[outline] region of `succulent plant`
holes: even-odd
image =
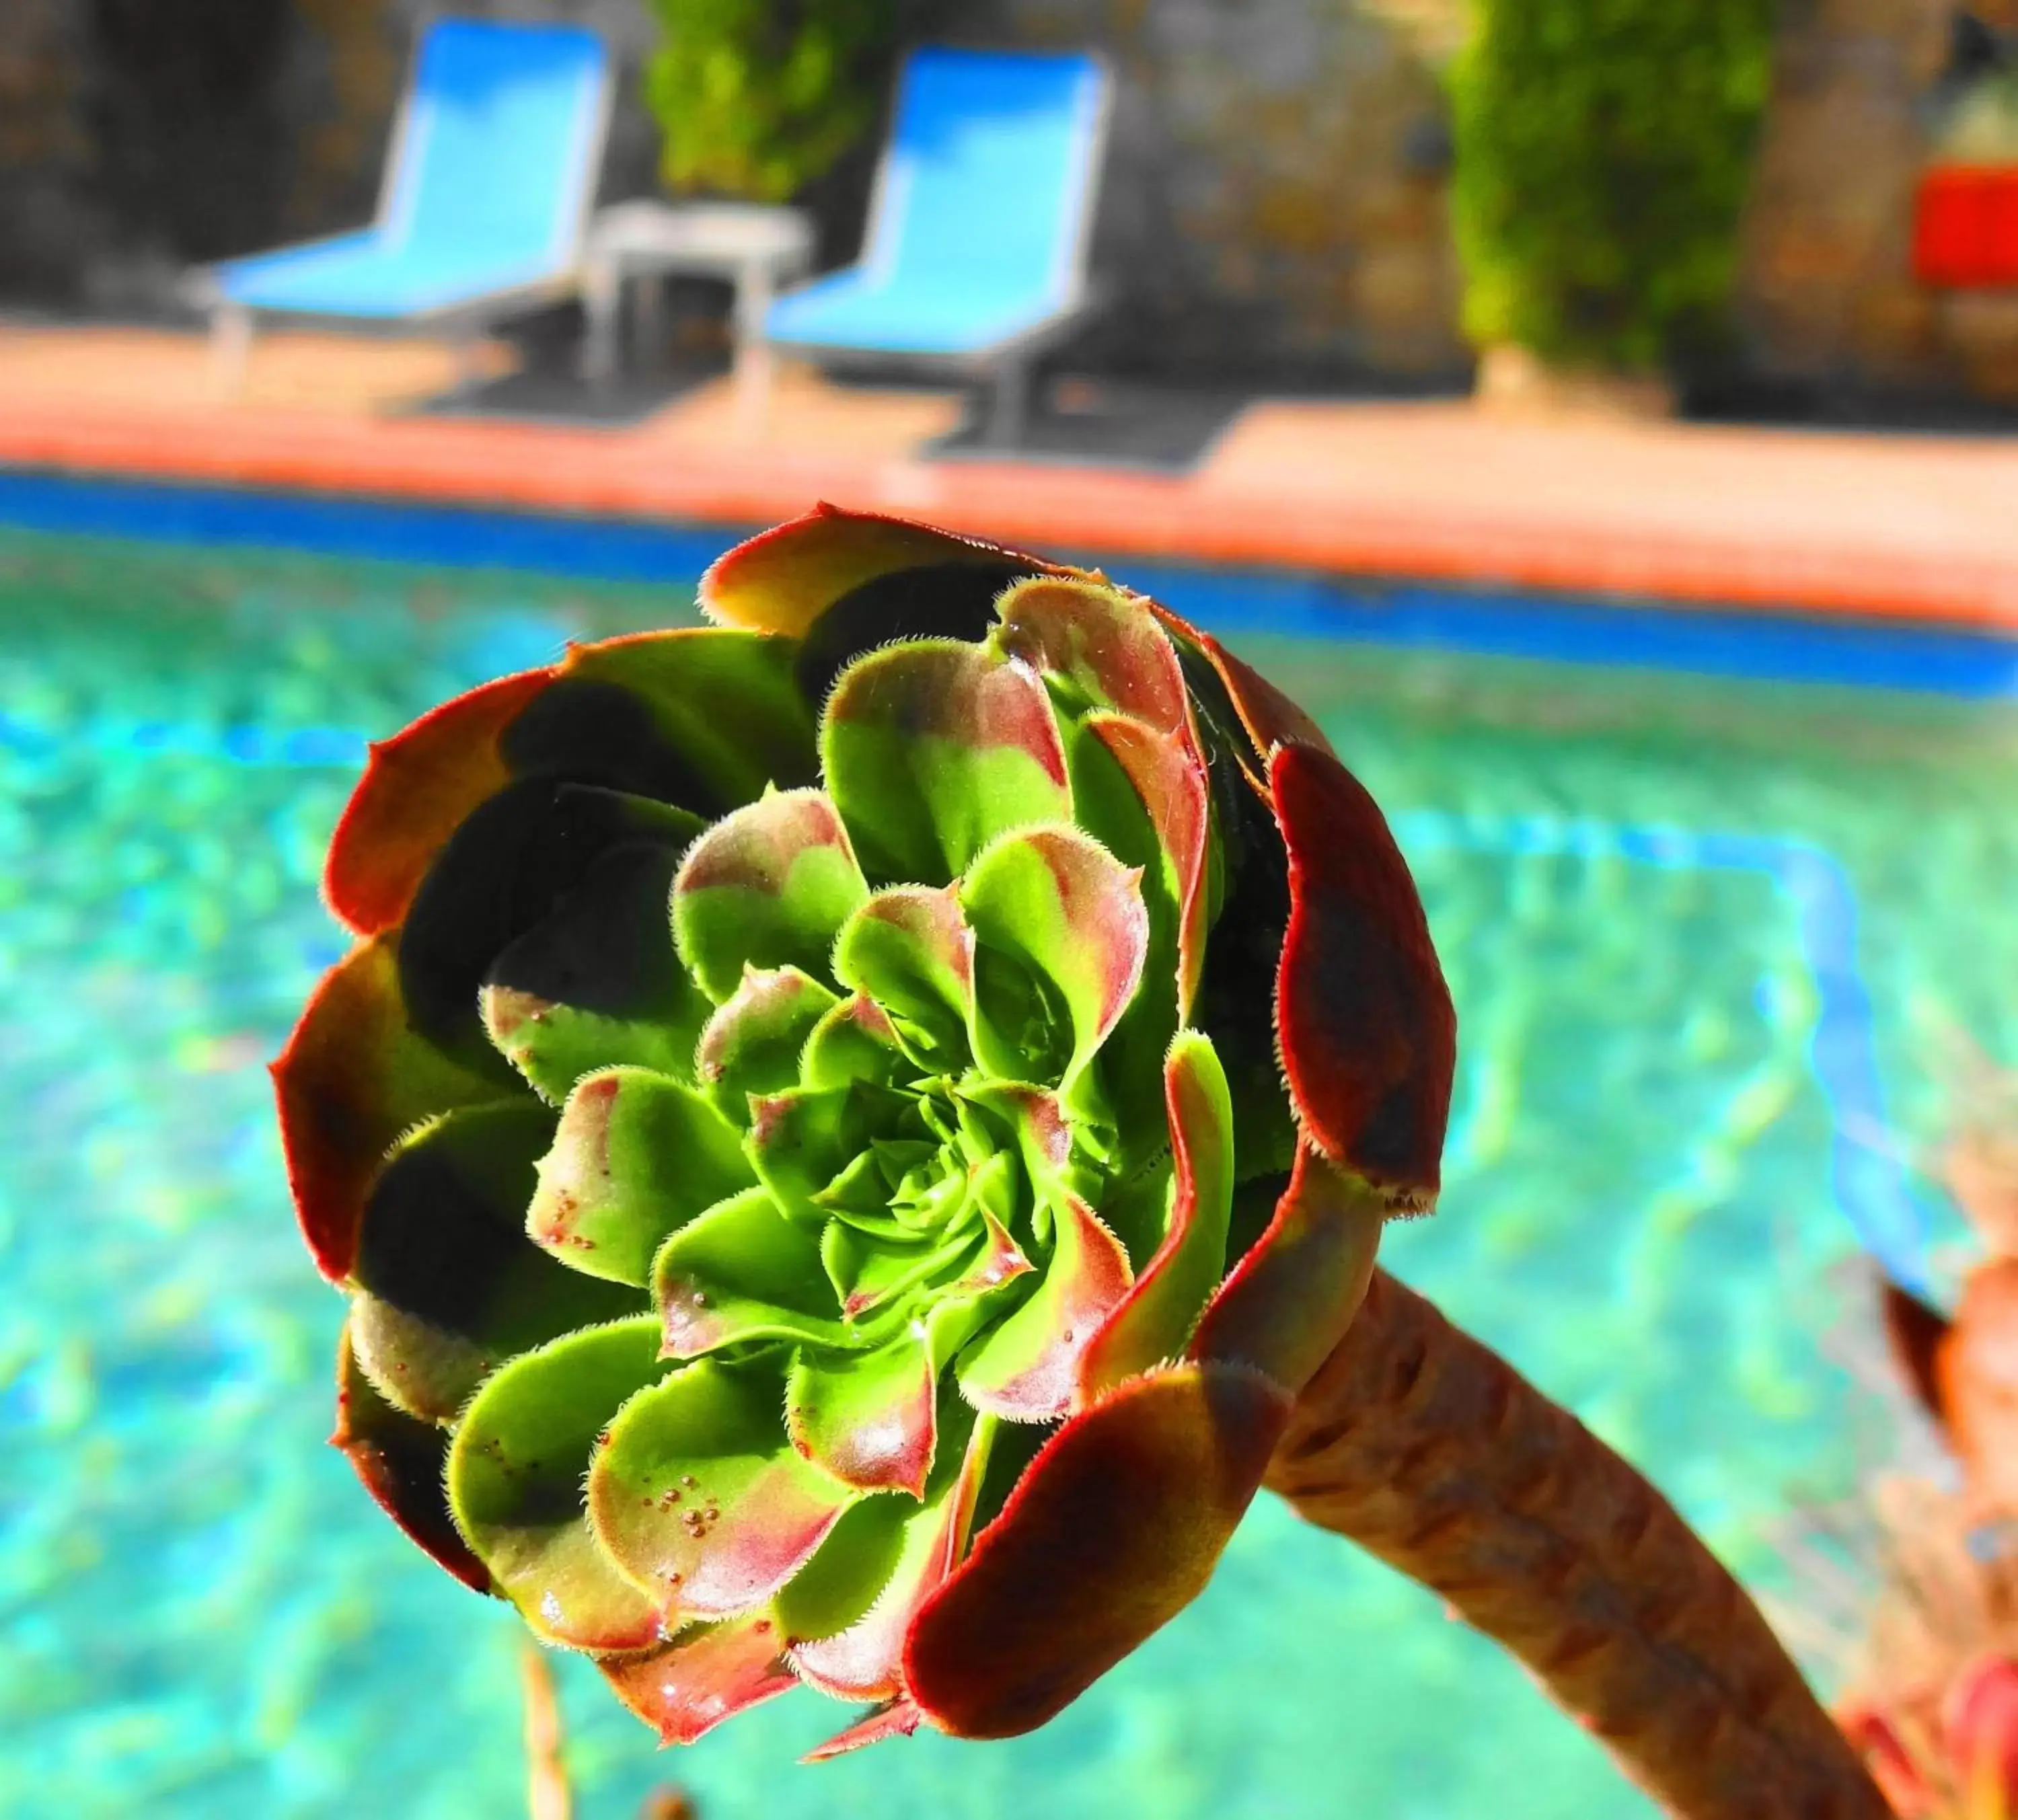
[[[702,583],[711,626],[573,647],[557,666],[479,687],[377,746],[329,852],[327,901],[360,941],[320,985],[275,1070],[291,1190],[316,1262],[348,1295],[336,1439],[390,1515],[451,1573],[513,1602],[538,1638],[591,1653],[623,1700],[673,1740],[799,1682],[867,1708],[823,1752],[917,1727],[993,1737],[1042,1724],[1197,1594],[1256,1490],[1297,1395],[1339,1340],[1367,1287],[1382,1221],[1433,1204],[1453,1063],[1453,1017],[1418,899],[1380,812],[1302,712],[1205,634],[1105,577],[895,520],[822,509],[730,552]]]

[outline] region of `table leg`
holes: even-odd
[[[663,272],[649,271],[642,274],[634,291],[635,328],[633,354],[640,368],[656,372],[664,363],[667,338],[664,305],[667,276]]]
[[[622,279],[620,270],[613,261],[591,260],[584,269],[582,293],[586,322],[580,361],[583,379],[599,388],[608,385],[614,378],[618,364],[617,334]]]

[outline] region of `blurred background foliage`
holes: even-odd
[[[664,133],[663,172],[671,188],[768,202],[785,201],[819,179],[877,126],[899,49],[920,23],[922,8],[913,0],[650,0],[663,34],[644,68],[644,95]]]
[[[1628,370],[1655,369],[1718,328],[1737,273],[1738,232],[1757,136],[1772,81],[1774,0],[1478,0],[1470,32],[1451,67],[1456,160],[1452,197],[1455,233],[1466,273],[1463,328],[1477,345],[1518,345],[1553,363]]]

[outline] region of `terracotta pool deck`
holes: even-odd
[[[1466,403],[1257,400],[1185,474],[1025,460],[930,460],[925,446],[959,420],[953,394],[841,388],[787,368],[761,426],[742,424],[727,381],[707,382],[635,422],[613,428],[420,412],[450,383],[450,356],[434,346],[296,331],[262,338],[237,397],[215,395],[199,338],[166,331],[0,325],[0,465],[746,527],[796,514],[816,500],[913,515],[970,532],[1047,549],[1635,596],[1995,627],[2018,636],[2018,440],[1605,421],[1524,421],[1483,414]]]

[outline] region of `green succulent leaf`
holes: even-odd
[[[1062,1195],[1051,1211],[1052,1249],[1034,1290],[1018,1308],[962,1354],[956,1370],[961,1393],[978,1410],[1013,1421],[1043,1421],[1068,1413],[1078,1401],[1078,1362],[1104,1322],[1122,1302],[1132,1281],[1128,1258],[1119,1240],[1077,1196]]]
[[[839,933],[834,952],[834,968],[840,980],[881,1006],[891,1025],[896,1040],[917,1066],[928,1072],[956,1072],[967,1064],[974,985],[974,940],[953,890],[899,886],[878,891],[852,916]]]
[[[878,1225],[866,1231],[838,1217],[828,1222],[820,1236],[822,1262],[848,1320],[855,1320],[880,1307],[934,1273],[947,1256],[948,1247],[930,1233],[905,1232],[892,1221],[887,1230]]]
[[[753,1101],[747,1150],[758,1177],[786,1214],[813,1230],[828,1216],[866,1216],[877,1230],[902,1230],[903,1215],[889,1204],[888,1171],[880,1167],[876,1141],[897,1131],[910,1103],[899,1092],[859,1081],[833,1089],[792,1089]]]
[[[1115,710],[1160,732],[1178,735],[1187,727],[1187,692],[1176,652],[1145,601],[1104,583],[1069,577],[1032,576],[1007,590],[996,605],[999,625],[991,638],[995,647],[1042,673],[1074,710]]]
[[[997,1077],[1072,1089],[1134,999],[1148,951],[1149,928],[1137,872],[1123,865],[1090,836],[1073,827],[1022,829],[1003,836],[973,864],[959,887],[960,904],[977,942],[971,1033],[976,1056]]]
[[[768,1603],[813,1556],[858,1493],[801,1460],[783,1430],[784,1366],[776,1353],[732,1363],[711,1359],[695,1361],[638,1392],[617,1414],[588,1476],[588,1505],[596,1537],[626,1576],[680,1612],[696,1618],[728,1616]]]
[[[844,1511],[811,1559],[779,1593],[773,1607],[779,1625],[787,1641],[830,1636],[856,1623],[869,1611],[897,1568],[920,1501],[901,1492],[861,1496]]]
[[[1139,1272],[1131,1290],[1087,1351],[1080,1367],[1081,1391],[1087,1398],[1181,1354],[1208,1299],[1224,1276],[1234,1186],[1233,1114],[1225,1075],[1209,1038],[1188,1030],[1173,1043],[1165,1073],[1175,1170],[1169,1187],[1167,1216],[1158,1247]]]
[[[936,1445],[937,1366],[924,1335],[905,1333],[870,1352],[830,1358],[813,1349],[801,1350],[788,1379],[786,1401],[787,1431],[795,1447],[832,1478],[863,1490],[900,1490],[922,1498]]]
[[[671,843],[640,843],[617,847],[600,858],[579,887],[498,956],[482,990],[481,1013],[489,1039],[545,1099],[559,1104],[584,1074],[611,1065],[628,1063],[691,1081],[696,1041],[713,1006],[681,966],[672,944],[667,901],[682,849]]]
[[[860,1341],[841,1319],[841,1309],[821,1264],[817,1233],[786,1216],[768,1190],[759,1186],[726,1199],[672,1235],[658,1252],[653,1270],[653,1298],[660,1311],[665,1356],[686,1360],[743,1341],[796,1340],[852,1350]]]
[[[721,1006],[703,1028],[697,1046],[696,1067],[700,1083],[718,1109],[738,1125],[748,1126],[752,1097],[769,1095],[797,1084],[804,1049],[823,1018],[840,1002],[834,992],[795,967],[747,971],[735,993]]]
[[[894,1082],[903,1059],[896,1031],[888,1013],[866,994],[857,993],[830,1008],[815,1026],[801,1053],[801,1080],[805,1086],[815,1089],[841,1087],[857,1082],[888,1085]]]
[[[1046,692],[1035,674],[972,644],[922,639],[871,652],[844,670],[823,714],[821,758],[828,785],[872,881],[944,886],[957,878],[990,841],[1015,826],[1069,818],[1071,800],[1062,745]]]
[[[757,799],[767,787],[789,788],[814,782],[816,757],[812,712],[794,682],[793,641],[740,630],[685,629],[609,641],[571,651],[562,676],[512,727],[504,745],[518,772],[596,778],[714,817]]]
[[[1218,864],[1206,769],[1190,738],[1157,733],[1139,723],[1119,716],[1094,715],[1084,723],[1084,731],[1099,743],[1127,780],[1155,838],[1153,860],[1134,846],[1132,825],[1127,836],[1117,830],[1108,843],[1127,863],[1140,864],[1159,879],[1159,890],[1150,901],[1158,949],[1150,977],[1161,978],[1165,944],[1171,938],[1161,919],[1175,909],[1178,1012],[1187,1017],[1195,995],[1210,916],[1213,879]]]
[[[494,1588],[515,1604],[533,1632],[551,1641],[598,1652],[644,1648],[658,1638],[663,1602],[647,1596],[619,1571],[584,1521],[584,1471],[617,1412],[635,1392],[659,1375],[657,1324],[649,1316],[571,1333],[518,1359],[490,1378],[462,1417],[450,1456],[447,1481],[456,1524],[491,1574]]]
[[[537,1165],[538,1185],[525,1217],[525,1229],[534,1241],[577,1271],[642,1287],[649,1280],[653,1259],[669,1234],[717,1202],[756,1183],[738,1132],[700,1092],[669,1077],[640,1067],[621,1067],[602,1070],[580,1081],[568,1100],[549,1149]]]
[[[1187,739],[1159,731],[1142,721],[1111,713],[1094,713],[1072,728],[1069,746],[1079,822],[1119,861],[1137,873],[1147,927],[1139,984],[1105,1047],[1102,1074],[1130,1168],[1147,1161],[1159,1146],[1163,1056],[1196,983],[1186,977],[1188,959],[1202,954],[1203,929],[1196,924],[1210,822],[1204,770],[1192,757]]]
[[[569,1330],[638,1311],[642,1296],[566,1270],[526,1239],[522,1224],[537,1159],[552,1136],[553,1114],[529,1096],[518,1102],[453,1112],[420,1128],[398,1146],[377,1180],[366,1206],[354,1269],[351,1342],[360,1367],[389,1402],[423,1420],[451,1422],[486,1374],[507,1360]]]
[[[747,968],[768,970],[790,966],[816,977],[827,975],[834,937],[846,918],[868,895],[839,816],[823,792],[801,790],[769,794],[718,822],[689,850],[674,888],[671,912],[679,953],[704,991],[719,1003],[734,995]]]

